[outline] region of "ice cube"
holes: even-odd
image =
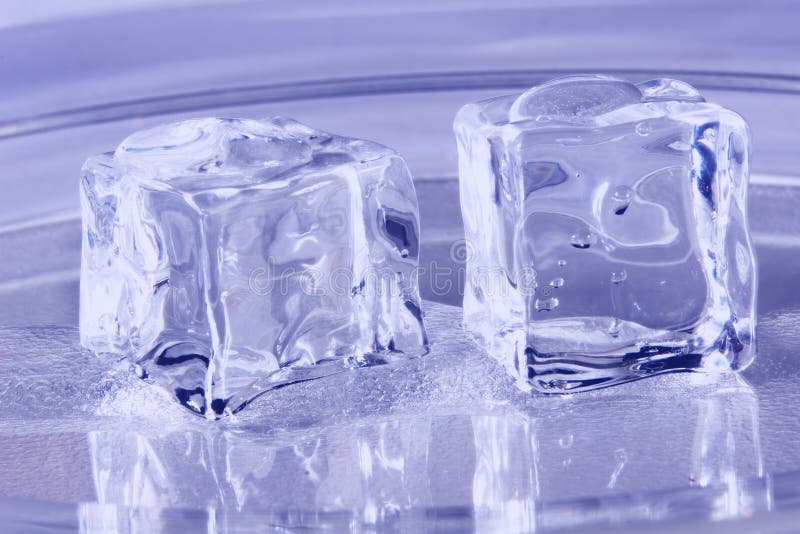
[[[595,388],[667,371],[741,369],[753,359],[755,315],[755,265],[746,220],[749,146],[747,123],[736,113],[705,101],[697,89],[677,80],[659,79],[637,84],[606,76],[574,76],[554,80],[519,94],[468,104],[459,111],[454,126],[458,141],[461,202],[468,248],[473,253],[468,262],[464,306],[464,322],[524,387],[551,393]]]
[[[115,152],[87,159],[81,184],[84,223],[80,315],[81,343],[96,351],[123,354],[135,362],[139,373],[169,388],[186,407],[212,418],[238,410],[257,395],[272,388],[353,367],[365,366],[427,351],[416,277],[419,246],[417,199],[406,164],[394,151],[375,143],[329,135],[282,117],[267,120],[201,119],[170,124],[139,132],[122,142]]]

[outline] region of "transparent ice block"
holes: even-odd
[[[458,141],[461,202],[469,255],[464,303],[464,323],[516,378],[521,387],[551,393],[586,390],[667,371],[741,369],[753,359],[756,273],[746,218],[749,153],[748,126],[738,114],[706,101],[696,89],[678,80],[659,79],[637,84],[606,76],[575,76],[554,80],[519,94],[468,104],[459,111],[454,126]]]
[[[84,230],[81,281],[80,331],[82,344],[98,352],[110,352],[130,357],[141,375],[168,388],[187,408],[211,418],[238,410],[257,395],[272,388],[342,370],[425,353],[427,345],[416,280],[419,245],[417,199],[404,159],[391,150],[375,143],[330,135],[281,117],[267,120],[201,119],[170,124],[136,133],[122,142],[115,152],[90,158],[84,165],[81,187]]]

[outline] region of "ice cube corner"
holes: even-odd
[[[81,344],[98,352],[120,354],[132,359],[141,375],[165,387],[186,407],[211,419],[236,411],[256,396],[272,388],[352,368],[425,353],[427,349],[416,276],[419,247],[418,207],[413,184],[404,160],[392,150],[372,142],[335,136],[281,117],[264,120],[198,119],[169,124],[137,132],[123,141],[114,152],[89,158],[83,166],[81,185],[83,232],[80,302]]]
[[[558,78],[519,94],[466,104],[453,122],[458,144],[461,205],[469,251],[463,307],[465,324],[517,380],[520,388],[548,393],[582,391],[669,371],[740,369],[749,364],[754,355],[756,267],[747,227],[747,190],[749,175],[749,133],[745,121],[736,113],[707,101],[693,86],[679,80],[658,79],[636,84],[610,76],[590,75]]]

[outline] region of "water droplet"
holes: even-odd
[[[618,318],[614,318],[609,326],[607,331],[608,335],[615,338],[619,336],[621,326],[621,322]]]
[[[538,122],[549,122],[552,120],[550,116],[546,115],[538,115],[535,120]]]
[[[552,288],[549,286],[541,286],[539,290],[540,294],[544,297],[548,297],[550,296],[552,292]]]
[[[559,267],[563,267],[567,265],[567,264],[566,260],[560,259],[562,260],[558,260],[557,264]]]
[[[564,284],[564,279],[560,277],[559,277],[550,281],[549,285],[555,288],[559,288],[563,286]]]
[[[618,284],[624,282],[627,278],[627,274],[625,270],[611,272],[611,283]]]
[[[635,129],[636,133],[641,136],[648,136],[653,130],[652,125],[648,122],[641,122],[635,125]]]
[[[588,229],[576,233],[571,236],[570,242],[573,247],[581,249],[586,249],[593,245],[597,243],[597,237],[595,233]]]
[[[534,304],[537,310],[541,312],[544,311],[549,311],[555,308],[559,305],[558,299],[554,297],[543,299],[536,299]]]
[[[579,171],[575,173],[576,178],[581,178],[581,171],[580,173]]]

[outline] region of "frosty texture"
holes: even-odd
[[[380,363],[397,355],[420,355],[427,347],[415,275],[419,245],[416,195],[405,162],[391,149],[369,142],[332,136],[287,119],[277,118],[263,121],[219,119],[192,120],[141,131],[124,140],[114,153],[92,157],[85,163],[81,185],[84,224],[80,320],[82,344],[96,351],[124,354],[137,363],[140,374],[166,386],[187,407],[210,418],[237,410],[258,394],[278,386],[331,373],[349,367]]]
[[[485,343],[491,353],[507,366],[522,386],[551,393],[598,387],[670,370],[743,368],[753,357],[755,265],[747,229],[748,129],[740,115],[705,101],[695,88],[677,80],[661,79],[635,84],[605,76],[581,76],[556,79],[523,93],[465,105],[454,120],[459,150],[461,202],[470,257],[464,301],[465,324]]]

